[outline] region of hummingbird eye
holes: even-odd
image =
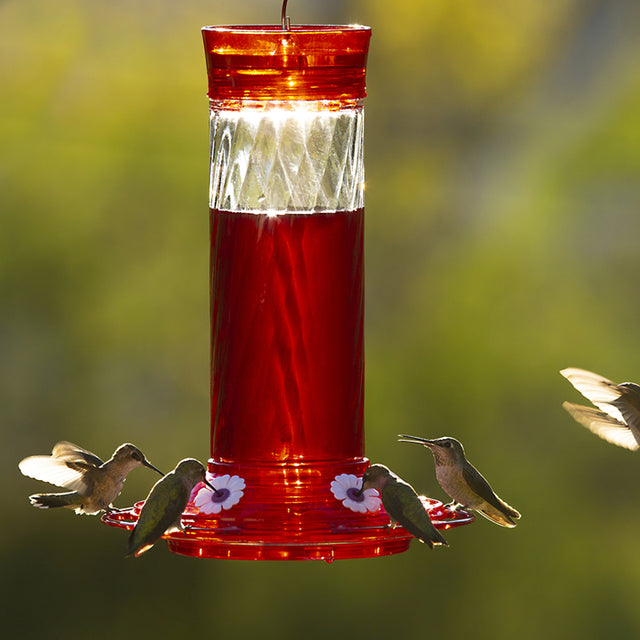
[[[451,447],[451,442],[447,441],[446,440],[443,444],[444,447],[449,448]]]

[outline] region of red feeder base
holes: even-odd
[[[331,483],[339,474],[350,474],[360,477],[368,466],[368,461],[363,458],[346,463],[334,464],[270,464],[253,465],[224,463],[211,460],[208,466],[208,479],[216,486],[216,478],[225,475],[242,477],[246,486],[239,501],[227,510],[209,514],[199,510],[192,500],[203,485],[197,487],[182,517],[183,531],[163,535],[171,551],[177,554],[205,558],[255,560],[332,560],[372,557],[396,554],[407,550],[412,538],[402,527],[389,528],[389,518],[382,507],[374,513],[353,512],[331,491]],[[436,528],[447,529],[473,522],[474,515],[465,511],[451,511],[437,500],[421,497]],[[140,502],[130,508],[104,515],[102,519],[106,524],[131,529],[135,524],[144,503]]]

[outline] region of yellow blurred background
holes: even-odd
[[[124,560],[125,533],[72,513],[33,510],[26,496],[46,486],[20,475],[16,463],[26,455],[49,452],[56,440],[69,439],[105,458],[123,441],[134,441],[154,464],[167,471],[183,456],[208,457],[208,110],[201,25],[278,23],[281,3],[262,1],[3,0],[0,4],[0,390],[2,517],[0,540],[3,628],[19,638],[186,637],[308,639],[386,637],[566,639],[639,638],[640,528],[639,457],[589,435],[561,409],[562,400],[582,401],[557,370],[570,365],[591,369],[617,381],[640,380],[640,57],[640,4],[633,0],[481,1],[473,0],[289,0],[293,23],[360,23],[372,26],[366,110],[366,454],[392,468],[421,491],[443,500],[428,452],[396,442],[395,433],[456,437],[500,495],[524,514],[516,530],[501,529],[483,519],[447,534],[450,549],[432,551],[414,542],[406,554],[379,559],[318,563],[205,561],[174,556],[161,544],[139,560]],[[135,470],[116,506],[142,499],[155,479],[149,471]]]

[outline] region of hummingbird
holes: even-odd
[[[364,472],[360,493],[369,488],[376,488],[380,494],[384,508],[390,519],[392,528],[399,524],[409,533],[432,548],[437,545],[449,545],[432,523],[428,513],[412,486],[404,481],[385,466],[381,464],[373,464]]]
[[[128,473],[138,466],[145,466],[163,475],[161,471],[147,461],[142,452],[132,444],[126,443],[119,446],[108,461],[104,462],[96,455],[70,442],[62,441],[54,445],[51,456],[38,455],[25,458],[18,464],[20,471],[25,475],[52,484],[70,489],[68,493],[45,493],[28,496],[32,506],[45,509],[60,507],[74,509],[77,514],[94,515],[103,510],[108,512],[113,511],[112,502],[119,496]]]
[[[200,482],[207,484],[217,494],[221,494],[205,479],[205,468],[199,461],[192,458],[180,460],[174,470],[159,480],[152,488],[142,508],[137,522],[129,537],[125,555],[138,557],[147,551],[167,532],[173,530],[183,530],[180,522],[180,518],[187,504],[194,487]]]
[[[634,451],[640,447],[640,385],[630,382],[617,384],[595,373],[577,368],[567,368],[559,371],[580,393],[595,405],[598,409],[564,401],[563,406],[575,420],[603,439],[613,444]]]
[[[463,508],[473,509],[488,519],[499,525],[510,528],[517,526],[515,521],[521,517],[520,513],[500,499],[495,493],[486,480],[466,458],[462,444],[456,439],[449,437],[430,439],[401,434],[398,441],[420,444],[431,450],[434,457],[436,472],[436,477],[441,487],[454,500],[449,506],[454,509]]]

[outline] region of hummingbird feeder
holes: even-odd
[[[212,26],[202,28],[207,65],[210,112],[210,173],[211,449],[207,477],[217,491],[198,484],[182,517],[183,531],[165,534],[169,549],[178,554],[207,558],[270,560],[337,559],[382,556],[406,551],[413,537],[400,527],[393,529],[374,489],[359,493],[361,477],[370,462],[364,457],[363,266],[364,197],[363,132],[363,103],[370,28],[363,26],[292,26],[284,11],[281,26]],[[449,511],[439,501],[423,498],[435,527],[444,529],[472,522],[474,516],[464,511]],[[104,516],[106,523],[131,529],[137,518],[142,502],[132,508]]]

